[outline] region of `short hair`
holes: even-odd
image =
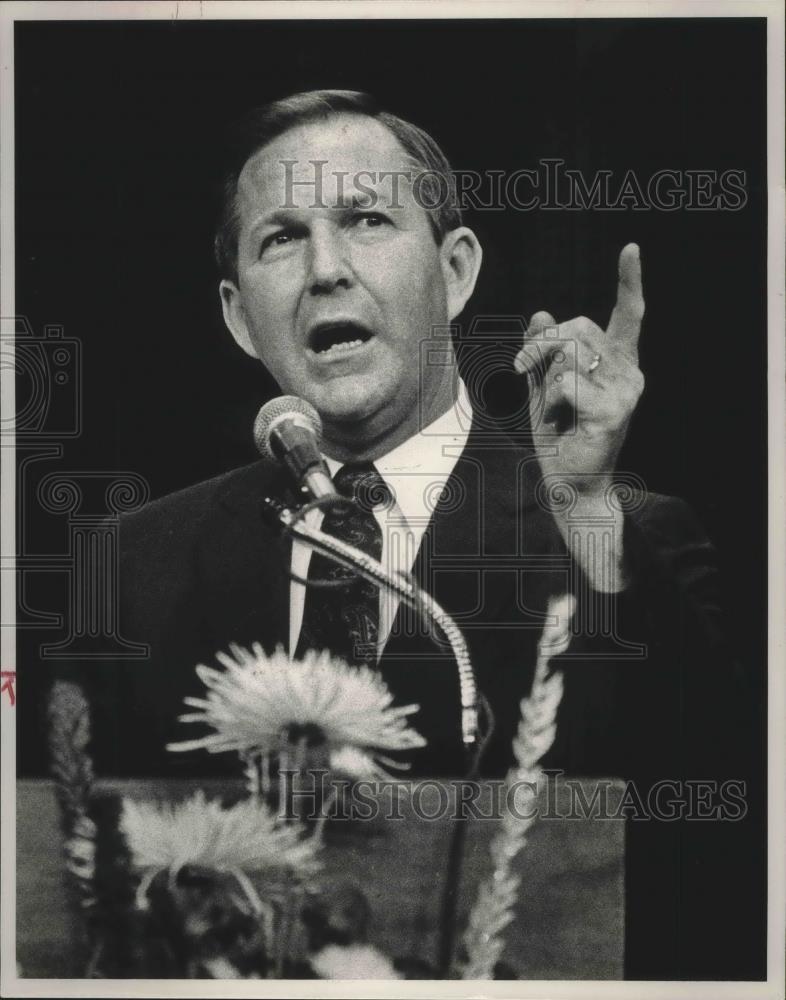
[[[455,178],[447,158],[433,138],[421,128],[379,108],[374,98],[364,92],[337,90],[316,90],[292,95],[248,112],[230,128],[227,146],[228,167],[221,186],[219,215],[214,242],[214,254],[222,277],[237,282],[237,259],[240,222],[237,210],[237,189],[239,177],[246,162],[258,151],[293,127],[325,120],[334,115],[345,113],[366,116],[379,122],[389,130],[423,173],[419,189],[421,201],[429,216],[434,238],[439,245],[448,232],[462,225],[462,217],[456,195]]]

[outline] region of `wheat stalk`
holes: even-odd
[[[534,806],[542,773],[539,763],[553,743],[556,732],[556,713],[564,692],[561,671],[549,671],[550,660],[566,650],[570,640],[570,624],[575,608],[575,599],[567,595],[549,599],[547,614],[556,617],[556,624],[545,628],[540,641],[531,692],[520,704],[521,716],[513,747],[516,765],[509,770],[505,780],[508,789],[516,788],[519,794],[525,796],[526,815],[520,807],[516,816],[512,811],[505,811],[490,847],[493,871],[480,885],[463,940],[467,957],[460,969],[461,978],[467,980],[491,979],[505,944],[503,932],[514,918],[521,876],[514,871],[514,861],[527,843],[527,834],[536,817]]]
[[[66,866],[78,889],[80,905],[85,909],[94,905],[96,900],[94,891],[96,826],[87,813],[93,779],[93,765],[86,748],[90,738],[89,706],[81,689],[76,683],[56,680],[51,689],[48,705],[50,768],[55,781],[55,789],[61,813],[61,825],[65,836],[64,847]]]

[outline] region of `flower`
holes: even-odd
[[[327,653],[308,652],[303,660],[291,660],[280,646],[268,657],[257,642],[250,651],[235,645],[230,647],[233,656],[221,652],[216,656],[226,669],[221,671],[202,665],[197,666],[196,672],[208,689],[207,698],[186,698],[184,703],[200,711],[180,716],[180,721],[205,723],[216,731],[201,738],[168,745],[169,750],[181,751],[204,748],[211,752],[274,753],[281,749],[287,733],[294,731],[317,733],[331,756],[347,746],[366,751],[401,751],[425,746],[425,740],[408,725],[407,717],[418,710],[418,705],[392,706],[393,696],[382,679],[367,667],[351,667]]]
[[[352,980],[364,979],[373,980],[389,980],[402,978],[388,958],[372,945],[362,944],[354,944],[343,947],[332,943],[310,957],[310,963],[316,974],[323,979]]]
[[[139,802],[124,797],[120,826],[128,844],[134,866],[142,870],[178,870],[184,865],[195,864],[221,871],[259,871],[265,869],[291,869],[294,873],[309,874],[317,867],[315,842],[303,838],[297,826],[278,824],[273,814],[262,804],[253,800],[243,801],[228,809],[223,809],[218,801],[207,801],[202,791],[180,804]]]
[[[387,757],[375,757],[363,750],[347,744],[332,751],[329,758],[330,768],[335,773],[346,776],[354,781],[382,782],[391,779],[391,772],[398,770],[405,771],[409,765],[391,759]]]

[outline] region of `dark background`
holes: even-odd
[[[83,434],[66,446],[68,467],[135,471],[147,477],[155,497],[255,459],[249,428],[259,405],[275,391],[260,365],[241,353],[222,324],[211,248],[223,123],[248,107],[296,90],[328,86],[370,90],[388,108],[434,132],[456,168],[513,170],[555,156],[587,174],[610,168],[617,184],[630,168],[644,181],[659,169],[745,170],[748,202],[741,211],[516,211],[468,213],[486,249],[478,290],[461,319],[465,330],[479,314],[525,315],[548,308],[560,321],[584,313],[605,327],[614,300],[618,249],[633,238],[642,248],[647,314],[642,332],[641,363],[648,382],[619,465],[640,475],[651,490],[682,496],[694,506],[721,551],[731,589],[730,610],[749,644],[763,639],[765,562],[766,360],[765,21],[749,20],[228,23],[29,23],[16,26],[17,308],[36,329],[55,322],[83,344]],[[514,379],[498,376],[489,403],[519,391]]]
[[[752,750],[763,772],[766,671],[766,37],[764,20],[591,21],[29,23],[16,25],[17,307],[36,331],[53,322],[82,343],[83,431],[51,469],[132,470],[146,477],[156,497],[255,459],[249,428],[258,407],[276,390],[258,364],[244,356],[222,326],[211,248],[223,125],[248,107],[298,90],[327,87],[369,90],[383,106],[433,132],[456,168],[513,170],[553,156],[588,174],[611,168],[617,181],[631,168],[643,179],[665,169],[745,170],[748,201],[742,211],[553,211],[469,213],[486,253],[478,289],[462,319],[464,334],[475,315],[551,312],[561,321],[583,313],[605,326],[615,296],[617,254],[629,239],[641,244],[647,305],[640,360],[648,382],[619,465],[641,476],[650,489],[688,499],[717,545],[724,572],[729,636],[751,677]],[[37,722],[51,667],[35,658],[42,634],[20,633],[20,667],[24,672],[20,691],[20,772],[41,773],[44,759]],[[740,941],[741,958],[761,953],[761,908],[744,919],[751,939]],[[500,371],[494,378],[493,406],[516,406],[516,380]],[[48,526],[30,509],[28,547],[46,552]],[[761,838],[750,849],[763,854]]]

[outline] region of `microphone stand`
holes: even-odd
[[[347,498],[334,494],[321,497],[294,511],[267,496],[263,501],[263,509],[292,537],[338,563],[351,569],[380,588],[385,588],[414,609],[432,630],[439,630],[443,633],[450,646],[458,667],[459,690],[462,711],[461,720],[462,740],[469,765],[473,765],[478,754],[479,704],[474,672],[464,636],[449,614],[422,588],[417,585],[410,574],[391,571],[365,552],[307,523],[305,519],[312,510],[321,509],[336,503],[347,504]]]
[[[449,643],[457,664],[462,711],[461,722],[462,738],[470,777],[475,774],[481,753],[490,731],[479,745],[479,698],[473,668],[464,636],[449,614],[407,573],[390,571],[368,554],[307,523],[305,518],[312,510],[324,508],[336,503],[347,504],[347,499],[337,494],[322,496],[294,511],[270,497],[263,498],[263,511],[265,516],[289,535],[318,552],[351,569],[380,588],[384,587],[415,610],[433,632],[440,630]],[[440,974],[447,978],[452,964],[457,926],[457,908],[466,833],[466,816],[457,816],[451,833],[447,857],[445,881],[440,910],[440,925],[438,947],[438,965]],[[486,705],[487,717],[492,728],[494,722]]]

